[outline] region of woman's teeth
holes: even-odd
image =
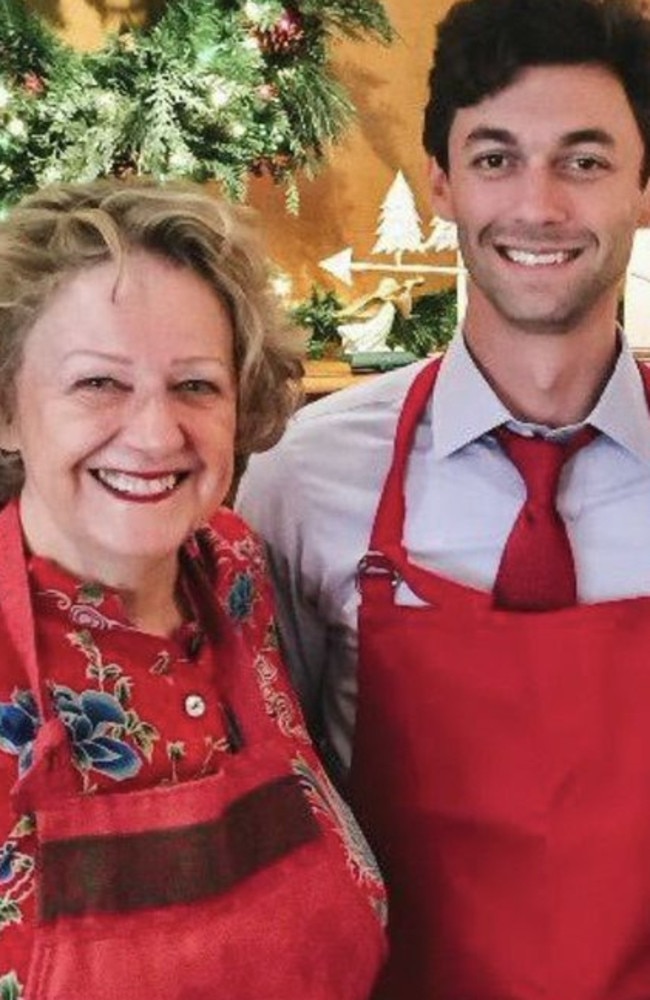
[[[112,470],[99,469],[94,473],[100,481],[115,491],[126,495],[145,496],[152,496],[169,492],[174,489],[180,479],[180,474],[171,474],[154,478],[146,478]]]

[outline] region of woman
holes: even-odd
[[[230,487],[234,463],[278,438],[293,400],[299,367],[267,292],[265,269],[244,215],[194,189],[98,182],[53,188],[24,200],[0,227],[0,487],[0,899],[0,995],[30,1000],[220,998],[231,1000],[360,1000],[369,994],[383,953],[381,884],[360,836],[315,759],[279,659],[262,554],[256,541],[235,514],[219,507]]]

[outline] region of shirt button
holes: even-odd
[[[184,705],[186,713],[192,718],[200,718],[206,713],[206,704],[204,698],[197,694],[190,694],[185,697]]]

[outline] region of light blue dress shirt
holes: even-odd
[[[278,601],[278,612],[287,661],[312,724],[321,712],[328,739],[344,765],[349,762],[356,699],[357,613],[356,567],[367,546],[378,498],[390,461],[395,428],[404,397],[421,364],[417,364],[330,396],[301,410],[282,441],[270,452],[253,458],[238,495],[238,510],[267,541]],[[514,420],[479,371],[458,334],[445,355],[433,396],[418,427],[408,470],[405,541],[413,559],[440,574],[485,590],[492,589],[503,547],[525,497],[524,482],[489,432],[504,422],[524,434],[540,429]],[[640,373],[629,349],[624,344],[614,370],[588,421],[602,434],[565,465],[557,500],[574,550],[579,600],[587,602],[650,594],[650,417]],[[415,604],[417,600],[403,585],[398,590],[398,600]],[[543,433],[562,436],[573,427]]]

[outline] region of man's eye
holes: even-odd
[[[568,162],[568,169],[575,173],[584,174],[593,174],[599,172],[603,172],[608,170],[608,163],[597,157],[592,155],[579,155],[571,158]]]
[[[511,157],[506,152],[490,152],[481,155],[475,158],[474,164],[477,168],[486,172],[495,172],[501,170],[510,165],[511,161]]]

